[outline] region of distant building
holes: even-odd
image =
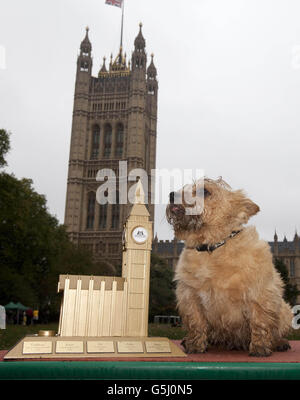
[[[274,242],[269,242],[274,258],[277,258],[283,261],[286,266],[288,270],[290,279],[292,284],[296,284],[300,291],[300,241],[299,237],[297,233],[295,233],[293,241],[288,241],[285,235],[283,241],[278,241],[278,237],[276,231],[274,237]],[[298,296],[298,303],[300,300],[300,296]]]
[[[291,283],[296,284],[300,291],[300,238],[296,232],[293,241],[288,241],[285,235],[283,241],[278,241],[277,233],[275,231],[274,241],[269,243],[274,258],[282,260],[287,267]],[[184,247],[184,243],[175,239],[171,240],[158,240],[157,235],[153,242],[153,252],[165,259],[168,264],[174,268],[178,261],[180,254]],[[300,295],[297,300],[300,301]]]
[[[175,238],[172,240],[158,240],[157,236],[155,236],[155,237],[152,244],[152,251],[159,256],[165,260],[169,266],[175,268],[176,265],[178,261],[180,254],[184,247],[184,243],[180,241],[179,241]]]

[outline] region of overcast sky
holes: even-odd
[[[292,240],[296,227],[300,231],[300,1],[296,0],[126,0],[124,46],[130,56],[141,20],[148,54],[154,53],[159,82],[159,98],[157,168],[203,169],[206,175],[212,178],[222,177],[235,189],[243,188],[261,208],[260,214],[252,219],[264,239],[272,240],[275,227],[281,241],[285,233]],[[50,212],[63,223],[77,53],[87,25],[91,28],[89,34],[93,47],[93,75],[97,74],[102,62],[102,58],[118,51],[120,36],[120,9],[106,5],[104,0],[0,0],[0,127],[11,131],[12,150],[8,157],[9,167],[7,171],[14,172],[16,176],[32,178],[36,191],[46,195]],[[172,233],[163,217],[164,207],[157,207],[155,229],[160,239],[172,239]]]

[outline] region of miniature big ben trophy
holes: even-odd
[[[126,324],[126,336],[148,336],[148,331],[149,290],[150,280],[150,263],[152,239],[152,224],[149,220],[150,215],[145,205],[144,193],[141,181],[138,181],[136,189],[135,200],[128,218],[125,225],[124,232],[122,275],[128,282],[128,300]]]
[[[143,188],[140,180],[136,186],[134,203],[124,227],[122,277],[63,275],[59,276],[58,290],[62,295],[59,325],[57,334],[47,335],[42,330],[39,334],[26,336],[9,351],[3,359],[9,360],[28,359],[55,359],[114,358],[131,357],[135,358],[172,357],[186,357],[180,348],[167,338],[148,337],[148,319],[150,275],[150,262],[152,238],[152,223],[149,219],[149,213],[145,205]]]

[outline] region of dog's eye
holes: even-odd
[[[206,197],[210,195],[211,194],[208,190],[204,188],[204,197]]]
[[[195,192],[193,192],[193,196],[195,196],[195,195],[199,197],[206,197],[212,194],[207,190],[208,189],[202,187],[202,188],[197,189],[197,191]]]

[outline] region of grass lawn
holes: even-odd
[[[183,338],[185,336],[185,332],[182,328],[178,327],[173,327],[169,324],[157,324],[151,323],[150,325],[149,323],[148,335],[152,337],[166,337],[170,339],[178,340]]]
[[[57,332],[58,327],[58,323],[52,323],[45,325],[32,325],[28,326],[16,325],[7,325],[7,330],[0,330],[0,350],[7,350],[14,346],[16,343],[26,335],[31,334],[36,334],[40,330],[53,330]],[[149,336],[156,337],[167,337],[170,339],[180,340],[184,337],[185,333],[183,329],[178,327],[172,327],[167,324],[155,324],[151,323],[149,326]],[[294,330],[289,337],[290,340],[300,340],[300,329],[298,330]]]
[[[0,350],[7,350],[14,346],[17,342],[25,336],[31,334],[36,334],[40,330],[53,330],[57,331],[58,326],[57,322],[52,324],[42,325],[31,325],[27,326],[17,325],[6,325],[6,330],[0,330]]]

